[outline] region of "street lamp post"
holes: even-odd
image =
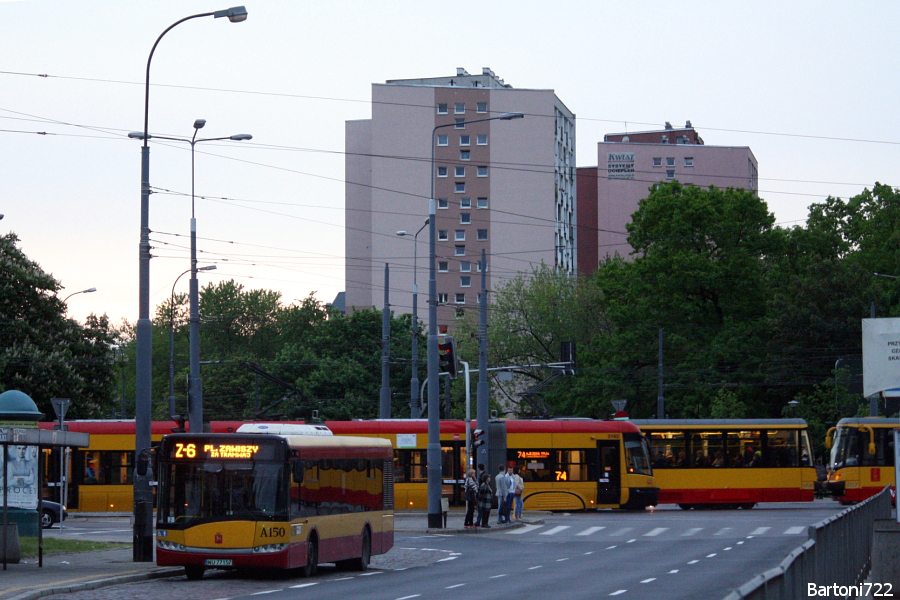
[[[175,287],[182,276],[192,271],[192,269],[187,269],[178,276],[173,284],[170,300],[169,339],[169,363],[168,367],[169,375],[168,383],[169,387],[169,418],[178,422],[183,422],[183,417],[175,413],[174,374],[174,330],[175,300],[174,293]],[[217,269],[216,265],[210,265],[198,268],[195,271],[211,271]]]
[[[70,298],[75,295],[85,293],[92,293],[97,291],[98,290],[94,287],[91,288],[75,292],[68,295],[63,299],[63,303],[65,304],[69,298]],[[0,215],[1,218],[3,216],[1,215]]]
[[[144,143],[141,150],[141,225],[139,249],[139,316],[136,328],[136,381],[135,432],[135,462],[150,450],[151,426],[150,414],[152,395],[152,325],[150,319],[150,287],[149,264],[150,259],[149,222],[149,133],[148,129],[150,64],[156,48],[161,39],[174,27],[190,19],[211,16],[215,18],[226,17],[232,22],[245,21],[248,13],[242,5],[224,10],[192,15],[173,23],[157,38],[148,57],[145,82],[145,103],[143,137]],[[133,562],[151,562],[153,557],[152,502],[151,478],[142,473],[134,477],[134,505]]]
[[[410,392],[411,396],[410,403],[410,415],[411,419],[419,419],[421,416],[421,405],[419,395],[418,362],[418,329],[417,304],[417,237],[428,223],[430,219],[426,218],[424,223],[414,235],[414,275],[413,288],[412,343],[411,357],[412,367],[410,386]],[[403,229],[395,233],[399,236],[406,236],[410,234]]]
[[[427,341],[428,430],[427,459],[428,517],[428,528],[442,528],[441,497],[442,482],[441,471],[442,466],[440,444],[439,358],[438,351],[437,318],[436,253],[436,201],[434,197],[435,165],[435,135],[438,129],[495,120],[509,120],[523,118],[524,114],[520,112],[513,112],[486,118],[442,124],[434,127],[431,136],[431,145],[430,178],[431,190],[429,201],[429,333]]]
[[[191,147],[191,173],[192,183],[191,206],[191,222],[190,226],[191,236],[191,273],[189,299],[190,313],[189,319],[190,327],[189,333],[190,343],[189,411],[190,433],[202,433],[202,382],[200,377],[199,342],[199,293],[197,275],[197,257],[194,178],[195,145],[202,142],[227,140],[242,141],[253,139],[250,134],[236,134],[229,136],[196,139],[197,132],[206,125],[205,119],[196,119],[193,125],[194,133],[191,139],[162,136],[146,136],[152,139],[159,139],[189,143]],[[145,134],[138,132],[130,132],[127,137],[137,139],[145,138]],[[170,381],[170,408],[174,393],[172,385]]]

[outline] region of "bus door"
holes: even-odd
[[[463,450],[465,441],[441,441],[442,463],[442,497],[449,499],[450,505],[465,505],[464,490],[465,473],[463,464],[465,460]]]
[[[620,440],[604,440],[597,442],[599,461],[598,484],[596,505],[617,504],[621,503],[620,484]]]

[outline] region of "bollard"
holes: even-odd
[[[3,553],[0,559],[7,563],[16,564],[20,562],[21,555],[18,532],[18,527],[16,523],[8,523],[6,527],[6,531],[5,535],[6,543],[2,550]],[[2,537],[2,532],[0,532],[0,537]]]

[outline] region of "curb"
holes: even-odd
[[[15,596],[11,596],[6,600],[33,600],[49,596],[93,590],[104,587],[174,576],[183,574],[183,568],[166,567],[150,571],[109,577],[75,584],[45,587],[21,593]]]

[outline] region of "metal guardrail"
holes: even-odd
[[[722,600],[791,600],[807,597],[808,584],[849,586],[861,583],[870,567],[874,520],[891,518],[891,502],[890,485],[881,492],[862,502],[808,528],[809,539],[791,552],[778,566],[755,576],[743,585],[727,594]]]

